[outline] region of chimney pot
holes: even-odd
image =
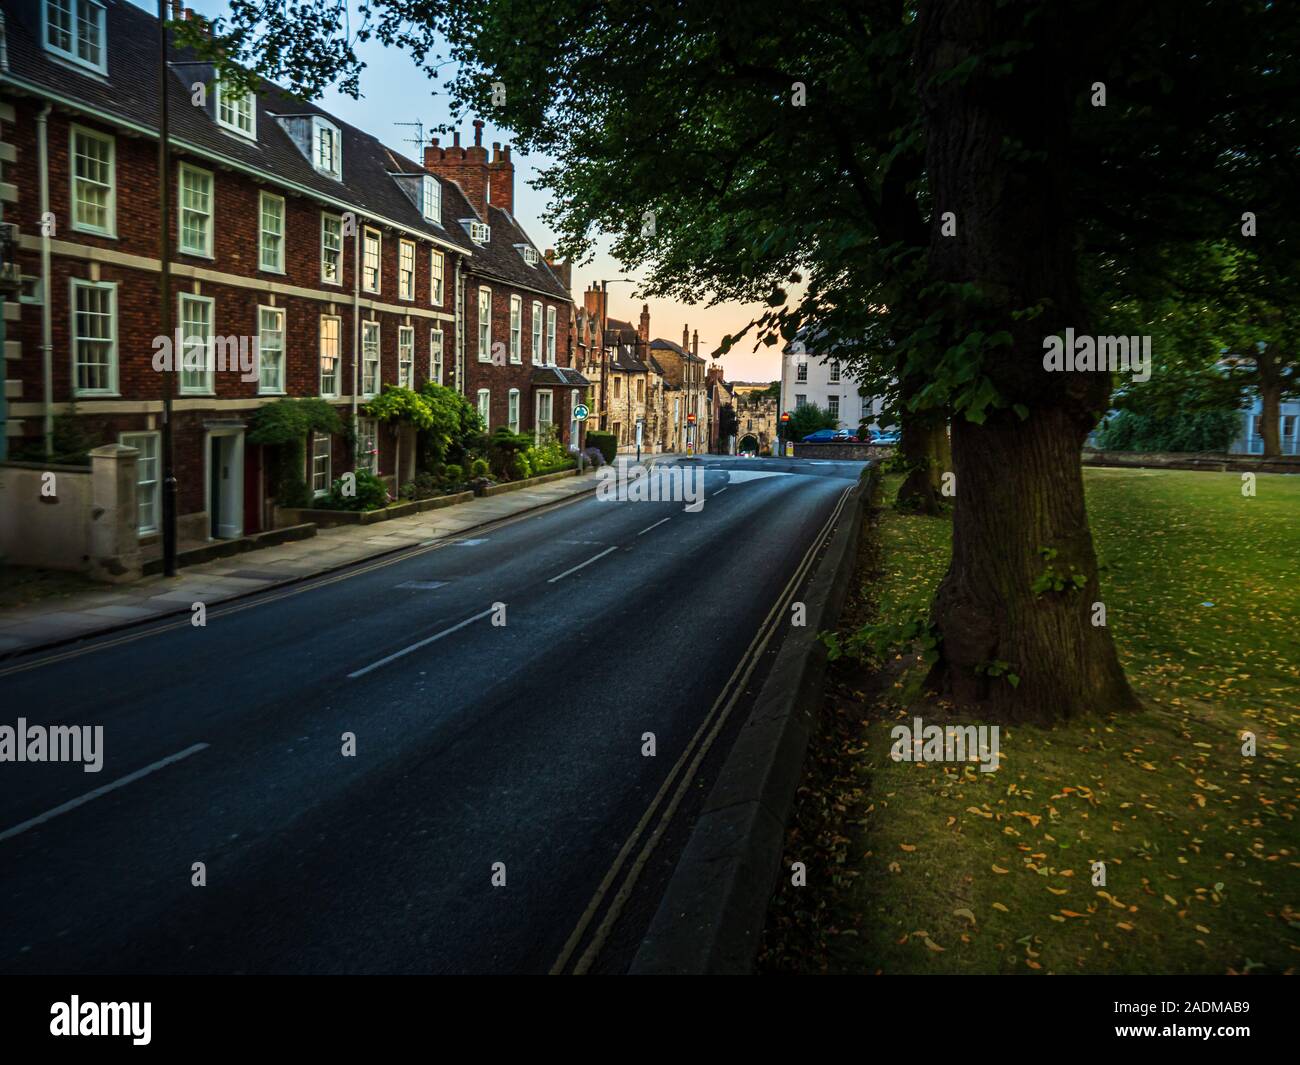
[[[460,147],[460,132],[455,130],[454,134],[454,138],[453,147]]]
[[[482,133],[484,126],[484,121],[480,119],[476,119],[472,122],[475,129],[475,146],[481,147],[482,143]]]

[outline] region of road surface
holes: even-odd
[[[97,775],[68,764],[0,764],[0,971],[11,973],[370,972],[482,972],[617,971],[631,954],[730,733],[722,732],[672,820],[664,816],[704,735],[757,633],[862,464],[705,458],[679,464],[704,470],[705,505],[693,514],[680,502],[610,502],[590,496],[445,544],[211,610],[202,629],[183,620],[86,642],[49,664],[21,659],[0,669],[0,724],[103,725],[104,767]],[[628,898],[615,902],[660,823],[665,834]],[[355,756],[344,756],[345,732],[355,736]],[[655,757],[643,755],[646,733],[654,733]],[[206,885],[195,886],[195,863],[203,863]]]

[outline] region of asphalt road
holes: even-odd
[[[708,458],[681,464],[704,468],[705,505],[693,514],[680,502],[613,502],[587,497],[474,536],[295,589],[211,609],[205,628],[175,624],[85,643],[61,661],[0,670],[0,722],[104,726],[104,768],[92,775],[77,765],[0,763],[0,972],[548,972],[564,954],[571,968],[599,921],[596,907],[583,937],[574,934],[605,880],[607,907],[622,877],[606,877],[837,502],[862,470],[858,463]],[[342,755],[344,732],[355,734],[355,758]],[[656,757],[641,753],[646,732],[655,735]],[[197,862],[206,867],[206,887],[191,884]],[[494,862],[504,864],[505,886],[492,883]]]

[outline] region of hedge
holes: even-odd
[[[586,436],[586,446],[599,448],[607,463],[613,463],[617,453],[617,439],[613,433],[588,429]]]

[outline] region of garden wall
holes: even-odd
[[[1164,453],[1101,451],[1085,449],[1082,453],[1083,464],[1088,466],[1109,467],[1133,467],[1204,470],[1218,472],[1255,472],[1300,474],[1300,456],[1283,456],[1268,459],[1258,456],[1212,452],[1190,453]]]

